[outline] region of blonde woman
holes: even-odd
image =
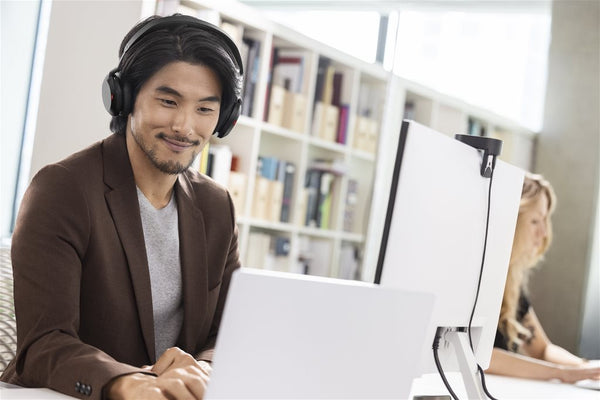
[[[525,178],[506,285],[503,298],[496,339],[488,373],[541,380],[558,379],[564,382],[571,383],[586,379],[600,379],[600,367],[574,355],[559,346],[552,344],[546,335],[528,299],[527,282],[530,273],[543,256],[552,241],[551,221],[550,217],[555,207],[556,199],[552,188],[548,182],[539,175],[528,174]]]

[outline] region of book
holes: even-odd
[[[277,158],[273,157],[265,156],[260,157],[261,162],[260,163],[260,167],[259,171],[260,175],[270,180],[277,180],[277,175],[278,167],[280,162]]]
[[[413,101],[409,100],[405,102],[403,117],[403,119],[414,120],[415,116],[415,104]]]
[[[323,95],[325,83],[325,77],[329,66],[332,60],[324,57],[320,57],[318,63],[316,78],[315,88],[314,105],[316,106],[317,102],[323,102]]]
[[[234,205],[235,210],[237,215],[244,215],[245,197],[247,178],[246,174],[241,173],[236,171],[230,171],[228,184],[227,186]]]
[[[338,120],[339,118],[339,109],[335,106],[322,102],[317,102],[314,108],[313,119],[313,123],[311,131],[312,136],[318,137],[324,140],[334,142],[336,141]]]
[[[316,215],[316,223],[319,228],[324,229],[329,229],[330,225],[331,207],[332,200],[333,186],[335,179],[335,175],[330,172],[322,172],[320,176],[320,189],[318,197]]]
[[[303,91],[306,51],[300,49],[278,48],[277,58],[274,62],[273,69],[273,84],[283,87],[291,93],[303,93]]]
[[[273,260],[272,269],[276,271],[287,272],[289,271],[290,257],[290,252],[291,246],[289,238],[284,236],[274,236],[271,240],[271,251],[270,251],[273,255]]]
[[[330,105],[332,104],[333,92],[334,88],[333,87],[334,76],[335,72],[335,68],[331,65],[329,65],[326,70],[325,77],[323,85],[323,96],[321,101],[326,104]]]
[[[283,182],[283,192],[280,216],[280,222],[290,222],[290,216],[292,208],[293,189],[296,171],[296,167],[294,163],[287,161],[280,161],[278,173],[278,180]]]
[[[320,276],[330,276],[330,270],[332,246],[331,242],[323,240],[311,240],[310,242],[307,273],[311,275]]]
[[[343,73],[338,71],[334,71],[332,82],[332,93],[331,104],[339,108],[342,103]]]
[[[348,244],[343,244],[340,251],[340,261],[339,265],[338,278],[342,279],[353,280],[358,279],[359,259],[359,251],[354,245]]]
[[[249,233],[248,240],[248,249],[247,249],[244,267],[248,267],[262,269],[269,266],[267,261],[269,253],[271,240],[271,236],[261,232],[252,232]]]
[[[302,133],[304,130],[305,122],[307,111],[307,105],[306,98],[303,94],[286,91],[284,99],[281,126],[294,131]]]
[[[320,178],[323,171],[316,169],[310,169],[306,171],[305,188],[307,192],[305,224],[307,226],[314,227],[318,227],[317,218],[318,201],[320,190]]]
[[[268,123],[280,126],[282,125],[283,118],[284,104],[286,96],[287,91],[281,86],[273,84],[270,89],[270,96],[268,113],[268,117],[266,120]]]
[[[269,196],[270,188],[268,179],[261,176],[257,175],[255,180],[253,200],[252,207],[252,217],[264,220],[268,219]]]
[[[209,151],[208,156],[207,154],[206,169],[206,175],[211,176],[212,176],[212,170],[213,164],[214,154]]]
[[[302,187],[296,199],[294,210],[293,217],[294,224],[298,226],[302,226],[306,225],[307,207],[309,192],[308,188]]]
[[[270,221],[276,222],[280,221],[280,219],[284,187],[283,186],[283,182],[275,180],[269,180],[267,211],[266,219]]]
[[[210,146],[210,142],[207,142],[197,158],[194,164],[194,168],[198,170],[198,172],[202,173],[203,174],[207,174],[208,166],[208,159]]]
[[[269,112],[271,97],[271,89],[273,85],[273,66],[277,63],[278,53],[278,47],[273,46],[271,50],[269,73],[267,77],[267,83],[266,92],[265,96],[264,121],[269,121]]]
[[[210,171],[210,176],[218,183],[224,186],[228,186],[232,159],[232,151],[228,145],[216,144],[210,145],[209,154],[213,156]]]
[[[349,104],[342,104],[339,109],[339,117],[338,130],[336,138],[336,143],[346,144],[347,136],[347,132],[349,117]]]
[[[249,38],[244,38],[242,47],[246,49],[244,52],[246,55],[244,59],[245,60],[244,71],[245,69],[242,99],[242,108],[241,113],[247,116],[251,116],[254,108],[254,101],[260,66],[260,42]]]
[[[344,213],[343,226],[344,231],[349,232],[353,232],[356,206],[358,202],[358,181],[355,179],[348,179],[346,196],[345,203]]]
[[[319,128],[319,137],[327,141],[334,142],[336,141],[337,132],[338,128],[339,114],[339,108],[333,105],[327,104],[324,107],[324,112],[323,119]]]

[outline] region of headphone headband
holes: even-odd
[[[162,17],[151,20],[136,32],[129,40],[124,47],[120,59],[120,61],[133,44],[141,37],[158,26],[162,27],[166,27],[174,25],[179,26],[184,25],[192,27],[196,26],[215,34],[225,40],[229,49],[230,49],[239,70],[241,76],[243,73],[243,62],[238,48],[234,41],[227,33],[216,26],[210,23],[191,16],[176,14],[171,16]]]

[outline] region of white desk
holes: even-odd
[[[486,374],[486,382],[488,390],[494,397],[500,400],[565,400],[569,399],[584,400],[600,400],[600,391],[588,389],[580,388],[573,385],[550,381],[540,381],[506,377],[488,374]],[[449,395],[441,379],[438,374],[427,374],[422,377],[414,380],[412,388],[411,399],[413,395],[440,395],[442,394]],[[453,390],[460,399],[466,399],[466,392],[459,373],[447,373],[447,378]]]
[[[532,400],[536,399],[551,400],[600,400],[600,391],[579,388],[574,386],[555,382],[548,382],[527,380],[490,375],[486,375],[487,386],[490,393],[500,400]],[[0,399],[5,400],[48,400],[59,399],[66,400],[74,398],[48,389],[35,389],[21,388],[0,382]],[[448,394],[438,374],[428,374],[414,381],[411,395],[433,395]],[[457,395],[461,399],[466,399],[464,385],[457,374],[449,373],[447,377]]]

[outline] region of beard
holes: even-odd
[[[177,175],[183,172],[189,168],[198,154],[199,150],[193,151],[188,162],[184,164],[180,162],[172,160],[160,160],[156,154],[155,148],[149,146],[140,135],[137,135],[132,129],[132,136],[140,148],[155,167],[162,172],[171,175]],[[165,137],[164,133],[158,133],[155,137],[160,140]],[[183,142],[192,143],[198,146],[199,142],[194,142],[178,139]]]

